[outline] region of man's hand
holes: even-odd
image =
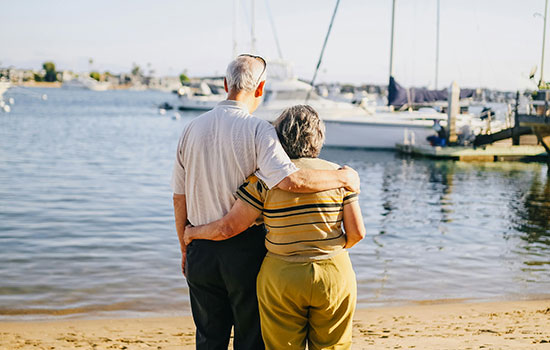
[[[185,224],[187,220],[186,199],[184,194],[177,194],[175,192],[173,196],[174,212],[176,229],[180,246],[182,257],[181,266],[182,272],[185,277],[185,266],[187,247],[184,242]]]
[[[360,192],[360,179],[358,173],[352,168],[348,166],[344,165],[343,167],[338,170],[347,172],[346,173],[346,184],[345,188],[350,191],[355,192],[359,194]]]
[[[194,238],[194,234],[195,228],[192,226],[191,225],[187,225],[185,228],[184,233],[184,239],[185,245],[189,245],[192,241]]]

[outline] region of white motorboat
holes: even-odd
[[[76,78],[63,82],[62,88],[75,89],[87,89],[95,91],[105,91],[111,88],[111,84],[107,82],[100,82],[88,76],[80,76]]]
[[[383,112],[371,113],[366,109],[353,104],[326,99],[319,96],[314,92],[312,86],[295,78],[290,65],[286,62],[279,61],[277,62],[269,62],[269,76],[267,80],[264,95],[264,100],[254,115],[269,121],[274,121],[285,108],[299,104],[307,104],[312,106],[319,114],[326,126],[326,136],[325,145],[330,146],[360,148],[394,149],[396,144],[406,141],[418,144],[427,144],[426,137],[434,134],[433,128],[434,120],[440,120],[445,127],[447,116],[432,109],[425,109],[420,111],[390,112]],[[463,126],[467,120],[461,121],[459,125]]]
[[[180,98],[180,105],[178,108],[181,110],[194,110],[205,111],[209,110],[213,108],[221,101],[225,99],[225,95],[197,95],[183,94]]]
[[[3,100],[3,95],[11,86],[11,82],[7,81],[0,80],[0,112],[5,112],[7,113],[11,111],[10,103],[11,104],[13,104],[13,98],[10,98],[7,102]]]
[[[447,127],[447,115],[436,111],[432,108],[421,108],[416,111],[408,111],[392,112],[386,106],[366,107],[360,105],[326,99],[317,95],[310,84],[300,81],[293,76],[291,65],[283,61],[269,62],[268,77],[264,93],[264,100],[254,115],[269,121],[274,121],[285,108],[299,104],[309,104],[318,112],[326,127],[326,146],[381,149],[395,149],[396,143],[428,144],[427,137],[435,134],[433,127],[436,120],[442,127]],[[458,114],[456,121],[456,128],[465,139],[484,132],[489,125],[472,114]],[[504,124],[496,120],[490,126],[493,132],[503,128]]]
[[[200,110],[205,111],[214,108],[218,103],[226,98],[226,94],[223,85],[220,86],[218,81],[204,80],[199,83],[194,83],[189,86],[183,86],[178,90],[178,94],[180,97],[180,105],[178,108],[181,110]]]
[[[3,94],[11,87],[11,83],[8,81],[0,81],[0,99],[2,99]]]

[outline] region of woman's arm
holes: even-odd
[[[364,224],[360,207],[358,201],[355,201],[344,205],[343,214],[344,229],[345,229],[347,239],[346,244],[343,248],[350,248],[364,238],[366,232]]]
[[[194,227],[189,225],[185,227],[184,236],[185,244],[188,245],[192,240],[196,239],[213,240],[218,241],[227,239],[237,235],[247,229],[256,219],[262,212],[238,198],[230,211],[230,212],[220,219],[211,223]]]

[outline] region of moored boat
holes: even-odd
[[[87,89],[95,91],[105,91],[111,88],[111,84],[107,82],[100,82],[90,77],[85,76],[81,76],[71,80],[63,82],[62,88],[77,89]]]
[[[0,81],[0,99],[2,99],[3,94],[11,87],[11,83],[8,81]]]

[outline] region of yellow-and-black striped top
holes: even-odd
[[[267,230],[266,241],[266,246],[269,255],[274,255],[286,260],[299,261],[322,259],[335,255],[343,249],[346,239],[342,229],[343,211],[343,205],[357,200],[357,194],[343,189],[339,189],[307,194],[292,193],[277,189],[269,190],[265,184],[252,174],[236,193],[238,197],[263,213],[263,219]],[[340,168],[336,164],[317,158],[303,158],[292,161],[299,168],[332,170]]]

